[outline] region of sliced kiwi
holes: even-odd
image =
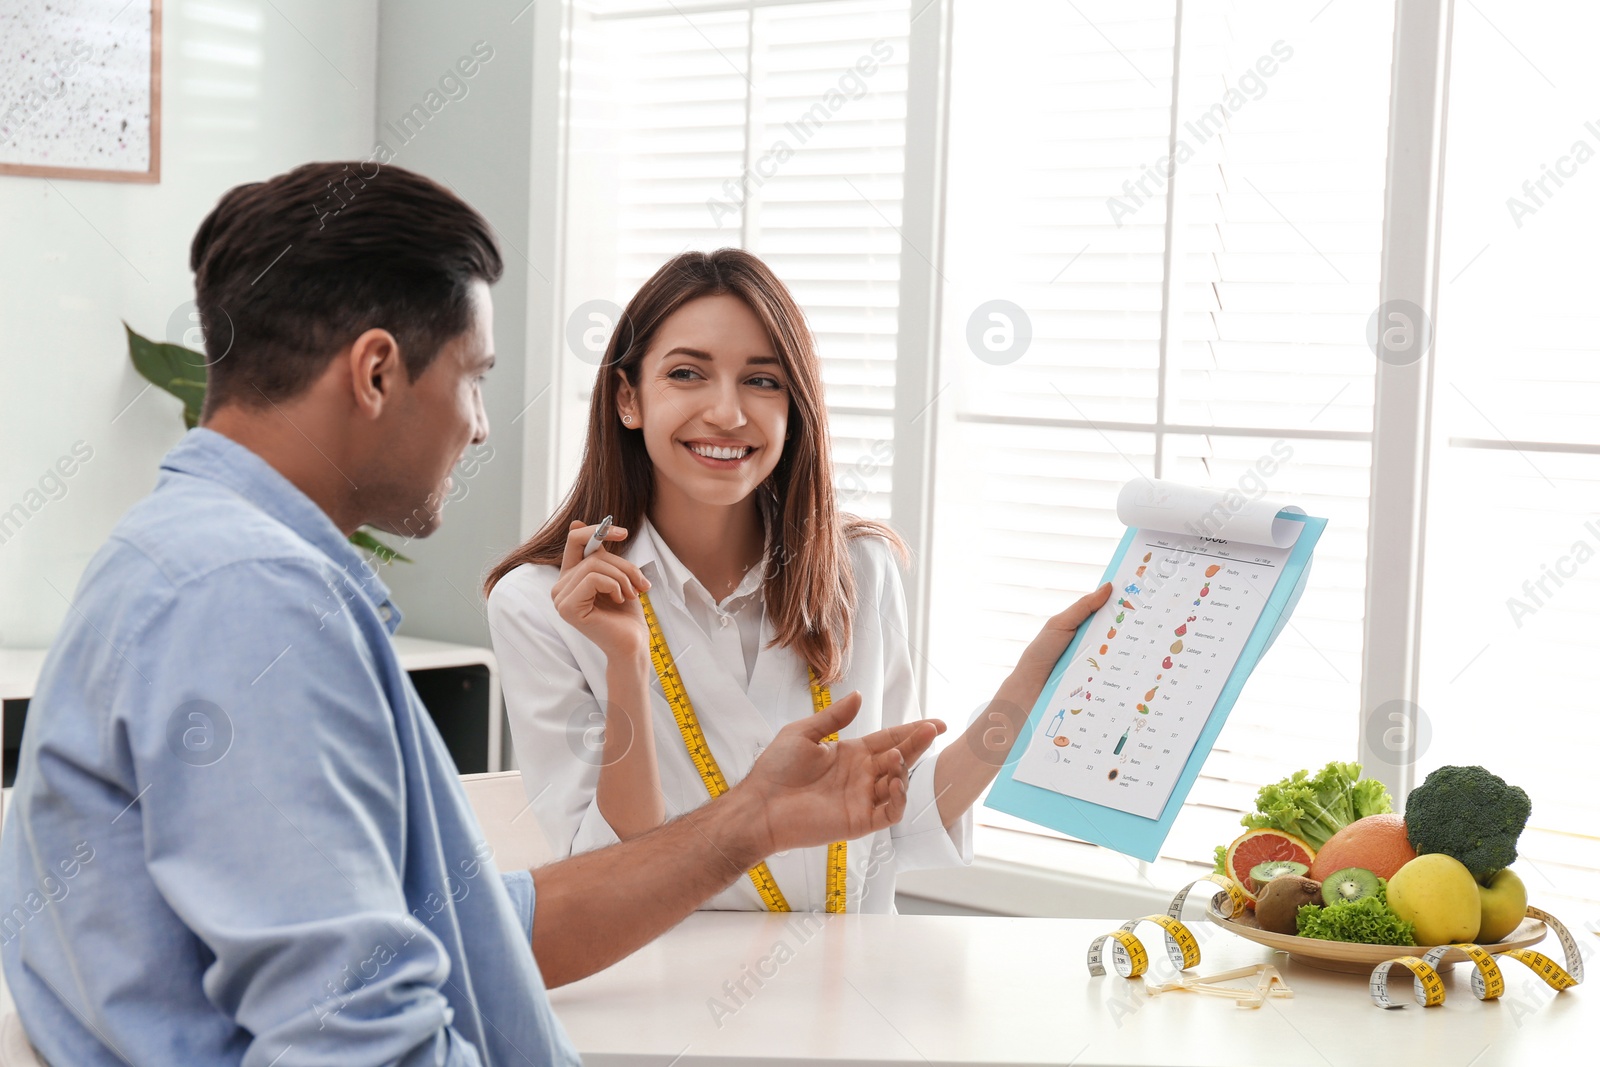
[[[1344,902],[1351,902],[1379,896],[1380,880],[1371,870],[1355,867],[1349,867],[1337,871],[1323,879],[1321,892],[1324,902],[1329,905]]]
[[[1260,894],[1267,883],[1276,878],[1285,876],[1304,877],[1308,871],[1307,865],[1291,860],[1269,860],[1256,865],[1251,869],[1249,876],[1253,892]]]

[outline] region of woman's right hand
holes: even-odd
[[[602,548],[585,558],[582,551],[597,527],[573,520],[567,536],[560,574],[550,593],[560,616],[600,648],[611,661],[648,654],[649,632],[637,594],[649,589],[650,583],[635,564]],[[607,534],[607,542],[626,539],[628,530],[614,525]]]

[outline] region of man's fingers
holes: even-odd
[[[937,720],[924,720],[910,725],[916,727],[910,734],[896,744],[895,748],[901,755],[907,767],[914,765],[930,747],[939,733],[943,732],[944,724]]]
[[[941,719],[925,719],[883,729],[867,735],[861,739],[872,753],[877,754],[893,748],[900,748],[905,753],[904,743],[915,738],[922,738],[915,752],[919,756],[935,738],[947,728]],[[931,725],[932,731],[926,730]]]
[[[826,737],[837,732],[854,720],[861,706],[861,696],[859,691],[853,691],[844,697],[835,701],[827,708],[815,713],[798,723],[800,734],[813,742],[820,742]]]
[[[874,774],[873,797],[874,806],[880,806],[890,801],[893,797],[897,782],[904,782],[908,780],[908,776],[903,758],[897,750],[892,749],[873,758],[872,765]]]
[[[900,821],[904,813],[907,801],[908,789],[908,780],[904,764],[896,772],[883,775],[880,780],[887,787],[887,798],[881,805],[875,805],[875,815],[880,811],[885,821],[882,825],[892,825]],[[883,754],[891,756],[893,752]]]

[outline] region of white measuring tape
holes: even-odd
[[[1544,954],[1527,948],[1492,954],[1478,945],[1462,943],[1435,947],[1421,957],[1408,955],[1387,961],[1375,968],[1369,980],[1369,993],[1376,1006],[1387,1009],[1402,1007],[1389,995],[1388,980],[1393,968],[1400,965],[1414,976],[1413,995],[1419,1005],[1429,1007],[1445,1002],[1445,989],[1438,970],[1446,954],[1453,948],[1466,954],[1474,966],[1471,976],[1471,987],[1475,997],[1481,1001],[1497,999],[1505,993],[1505,978],[1496,959],[1513,959],[1521,962],[1558,993],[1582,982],[1583,961],[1576,942],[1565,926],[1552,915],[1540,909],[1529,907],[1525,916],[1544,922],[1556,935],[1562,947],[1565,968]]]

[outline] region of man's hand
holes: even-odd
[[[657,936],[773,852],[859,838],[895,823],[905,811],[908,767],[918,759],[945,726],[936,720],[913,722],[856,739],[827,743],[821,739],[850,724],[860,708],[860,693],[852,693],[823,711],[783,728],[747,776],[724,795],[652,831],[610,847],[597,849],[534,870],[537,898],[532,947],[547,984],[552,988],[596,972]]]
[[[945,725],[937,720],[921,720],[849,740],[823,742],[825,738],[851,723],[860,709],[860,692],[852,692],[826,709],[784,727],[735,789],[758,801],[750,806],[764,834],[767,853],[860,838],[898,822],[904,812],[909,768],[925,752]]]

